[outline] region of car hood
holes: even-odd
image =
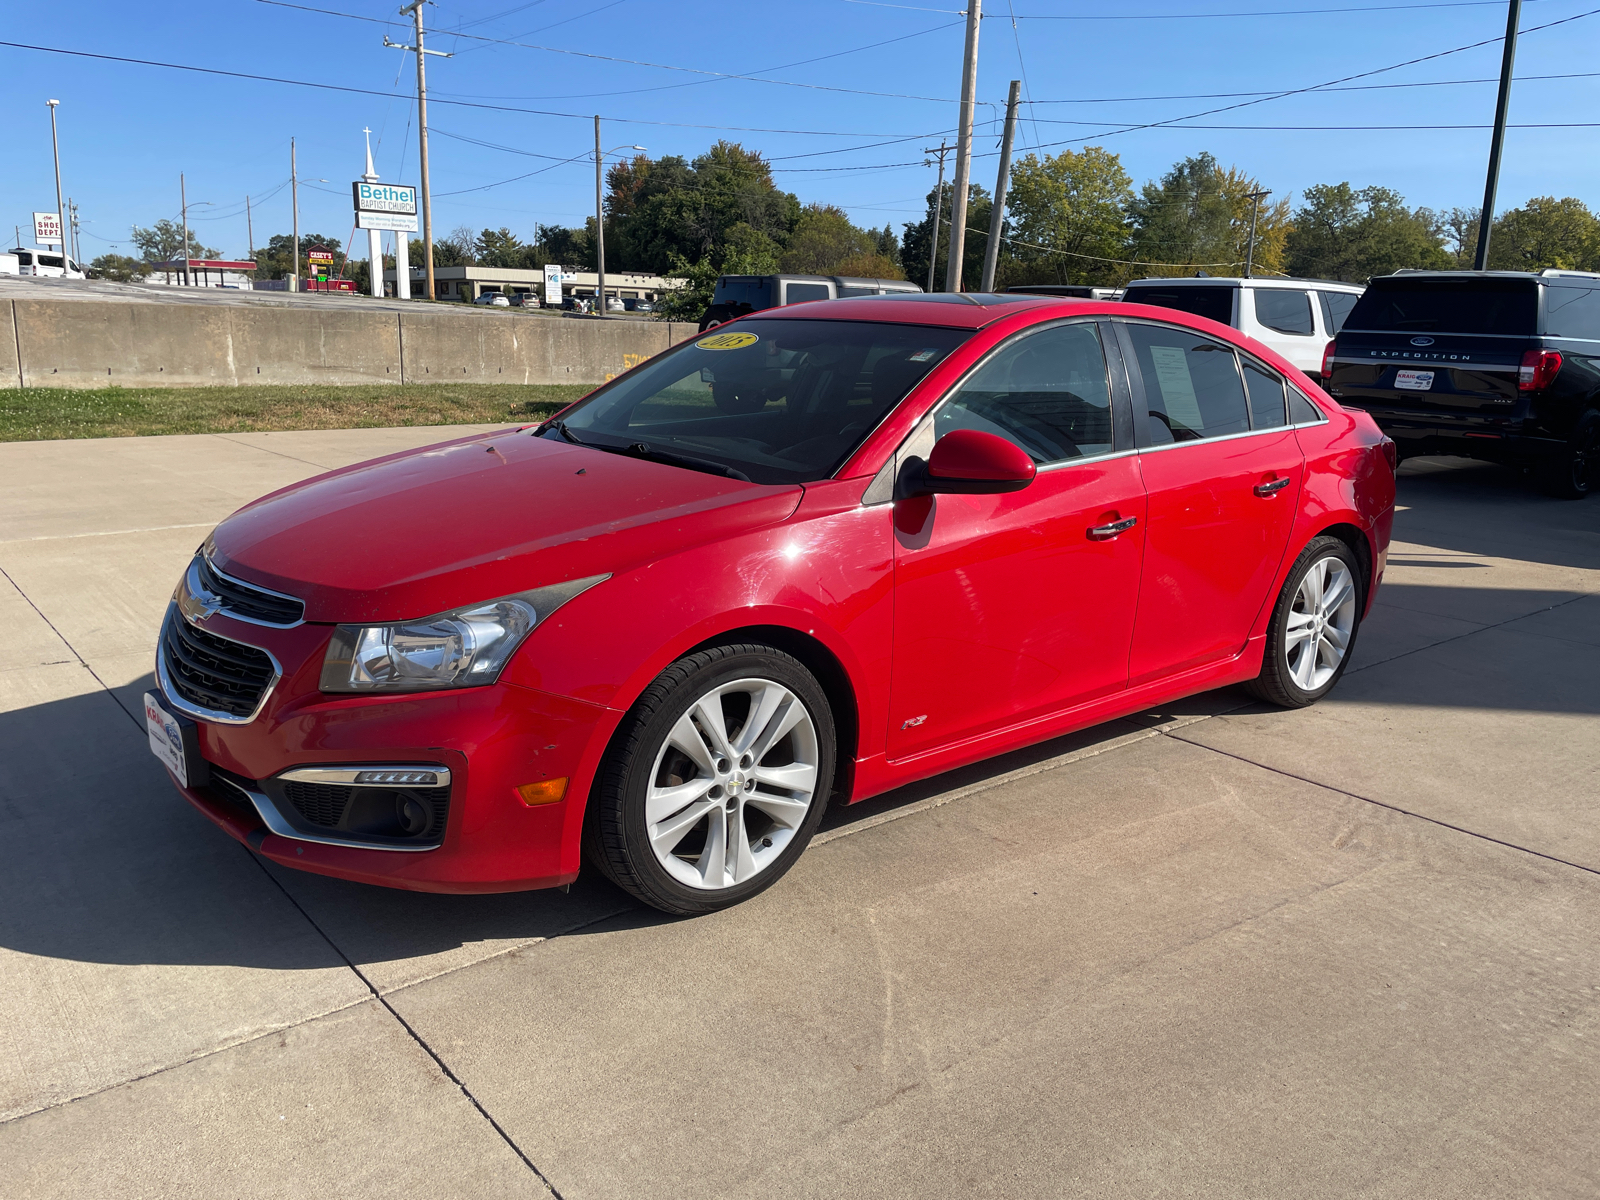
[[[532,436],[524,429],[464,438],[347,467],[269,494],[228,517],[213,533],[215,563],[238,578],[302,598],[308,621],[339,623],[411,619],[541,586],[622,571],[691,546],[780,522],[794,511],[804,491],[799,485],[761,485]]]

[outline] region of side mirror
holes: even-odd
[[[1029,455],[1013,443],[996,435],[976,430],[954,430],[937,440],[926,463],[911,459],[903,476],[902,497],[941,494],[993,494],[1015,492],[1027,487],[1036,476],[1036,466]]]

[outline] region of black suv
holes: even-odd
[[[1344,406],[1368,411],[1405,457],[1427,454],[1457,455],[1531,468],[1558,497],[1581,498],[1591,490],[1600,460],[1600,273],[1547,270],[1537,275],[1519,272],[1403,272],[1373,279],[1325,354],[1322,373],[1329,392]]]

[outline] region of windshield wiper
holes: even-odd
[[[731,467],[711,460],[678,454],[654,448],[640,441],[629,446],[627,452],[639,457],[672,465],[677,465],[721,475],[745,482],[752,482],[749,476]]]
[[[570,430],[564,421],[554,421],[550,427],[554,428],[562,438],[576,445],[591,446],[592,444],[580,438]]]

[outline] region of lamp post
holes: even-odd
[[[597,114],[594,119],[595,135],[596,191],[597,316],[606,317],[604,240],[603,225],[603,156],[626,148],[642,152],[647,148],[636,145],[620,145],[603,152],[601,148],[601,119]]]
[[[62,225],[61,235],[63,240],[66,236],[64,226],[66,215],[63,209],[61,175],[59,159],[59,148],[57,130],[56,109],[61,101],[50,98],[47,102],[51,117],[53,153],[54,157],[58,223]],[[61,245],[64,259],[67,254],[64,239]]]

